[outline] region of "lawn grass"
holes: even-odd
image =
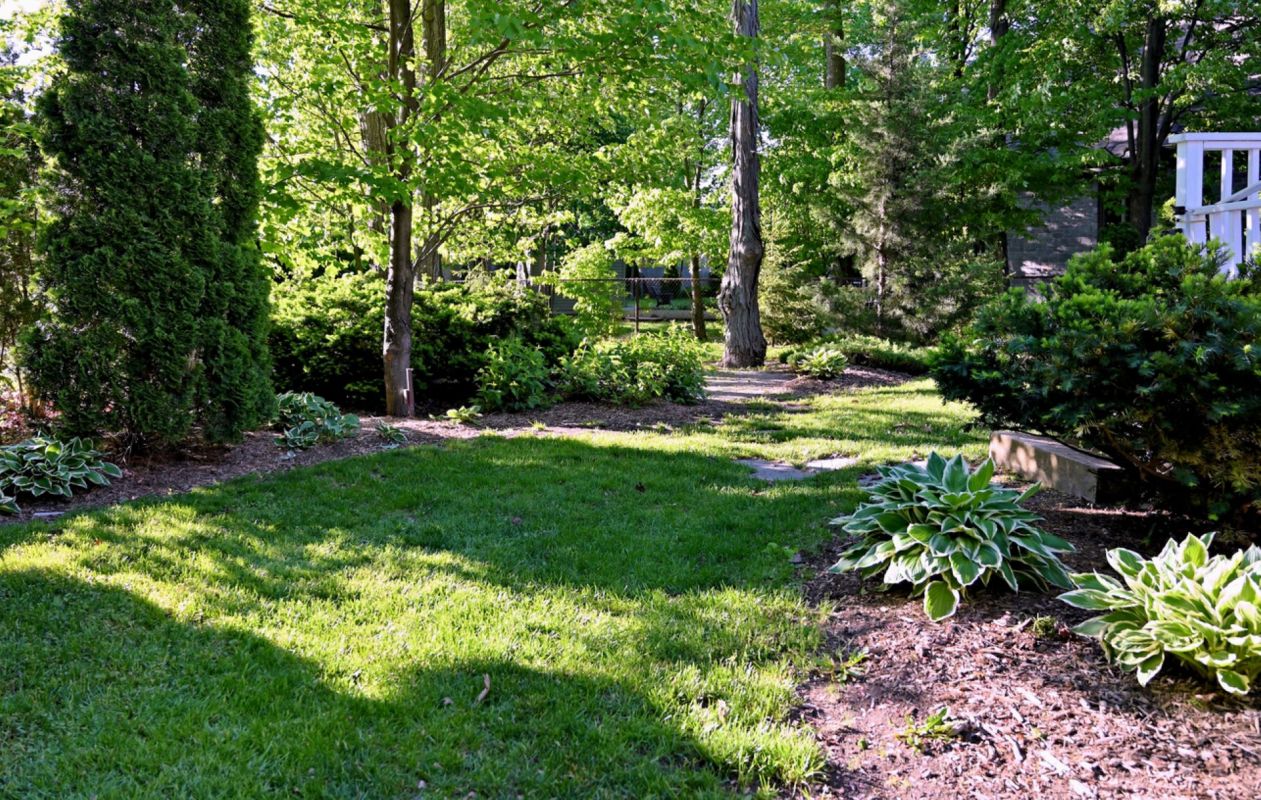
[[[730,460],[732,454],[778,457],[853,451],[872,463],[940,449],[979,448],[962,407],[942,405],[923,384],[811,401],[804,410],[730,421],[721,427],[674,434],[597,435],[576,439],[495,436],[352,459],[40,524],[0,527],[0,797],[44,798],[287,797],[334,798],[492,797],[721,797],[806,780],[824,763],[810,732],[789,720],[802,665],[822,644],[817,624],[824,613],[801,602],[790,556],[827,538],[826,521],[856,502],[855,470],[768,488]]]

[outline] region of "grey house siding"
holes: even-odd
[[[1012,284],[1026,286],[1063,273],[1069,259],[1074,255],[1095,248],[1099,240],[1099,202],[1095,195],[1081,197],[1062,205],[1051,207],[1041,203],[1034,203],[1044,214],[1042,225],[1022,234],[1009,234],[1008,253]]]

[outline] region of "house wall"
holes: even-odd
[[[1099,231],[1099,208],[1097,196],[1082,197],[1054,208],[1041,203],[1033,204],[1045,213],[1042,227],[1030,229],[1026,234],[1010,233],[1008,241],[1008,255],[1013,284],[1022,284],[1063,273],[1069,259],[1074,255],[1092,249],[1098,245]]]

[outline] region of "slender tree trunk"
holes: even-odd
[[[764,254],[760,214],[758,139],[759,135],[758,102],[759,81],[756,64],[749,64],[743,78],[744,97],[737,97],[732,101],[731,128],[733,159],[732,225],[729,260],[719,295],[719,302],[726,324],[723,365],[730,367],[754,367],[764,364],[767,345],[761,328],[758,301],[758,281]],[[733,0],[733,19],[737,35],[753,39],[759,35],[758,0]]]
[[[1139,108],[1139,116],[1131,174],[1132,178],[1127,200],[1127,219],[1139,234],[1140,241],[1146,241],[1151,229],[1154,199],[1159,167],[1159,159],[1163,140],[1160,134],[1160,101],[1156,89],[1162,77],[1161,70],[1168,30],[1168,21],[1162,17],[1152,16],[1147,21],[1140,71],[1140,81],[1143,93]]]
[[[387,290],[383,348],[386,412],[390,417],[408,417],[414,413],[414,398],[411,393],[408,376],[411,360],[411,317],[415,283],[415,263],[413,259],[413,207],[409,198],[393,202],[391,209],[390,264],[387,276]],[[393,129],[407,125],[416,107],[415,39],[410,0],[390,0],[389,60],[388,73],[401,87],[403,94],[401,106],[395,117],[387,122]],[[409,146],[392,137],[390,143],[398,160],[397,177],[406,186],[412,177],[414,157]]]
[[[703,342],[707,341],[707,333],[703,293],[700,280],[701,258],[698,254],[692,254],[690,261],[691,289],[691,312],[694,334],[699,341]]]
[[[1003,37],[1010,31],[1010,20],[1007,13],[1007,0],[990,0],[989,19],[990,41],[992,48],[996,48],[1001,44]],[[1002,263],[1004,276],[1010,275],[1011,271],[1008,231],[1002,230],[996,234],[995,246],[998,256]],[[1002,83],[1002,75],[996,70],[987,87],[987,99],[992,103],[997,99]],[[1007,145],[1007,135],[1001,126],[994,142],[996,147],[1004,149]]]
[[[827,12],[831,20],[831,28],[825,38],[825,56],[826,62],[825,87],[830,90],[845,88],[847,67],[844,50],[844,30],[842,14],[839,0],[828,0],[827,7]]]
[[[446,20],[446,0],[423,0],[422,13],[423,36],[426,58],[426,75],[431,83],[441,80],[448,61],[448,42]],[[437,234],[432,232],[425,237],[418,271],[436,281],[443,279],[442,260],[440,250],[441,242]],[[432,192],[425,191],[423,198],[426,224],[432,230],[436,200]]]

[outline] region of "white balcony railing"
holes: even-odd
[[[1229,251],[1225,270],[1232,275],[1237,274],[1238,267],[1245,259],[1261,257],[1261,132],[1246,133],[1189,133],[1170,136],[1170,142],[1177,145],[1177,184],[1175,201],[1178,224],[1189,241],[1200,244],[1216,238],[1224,243]],[[1219,168],[1220,190],[1217,201],[1205,201],[1205,174],[1215,165]]]

